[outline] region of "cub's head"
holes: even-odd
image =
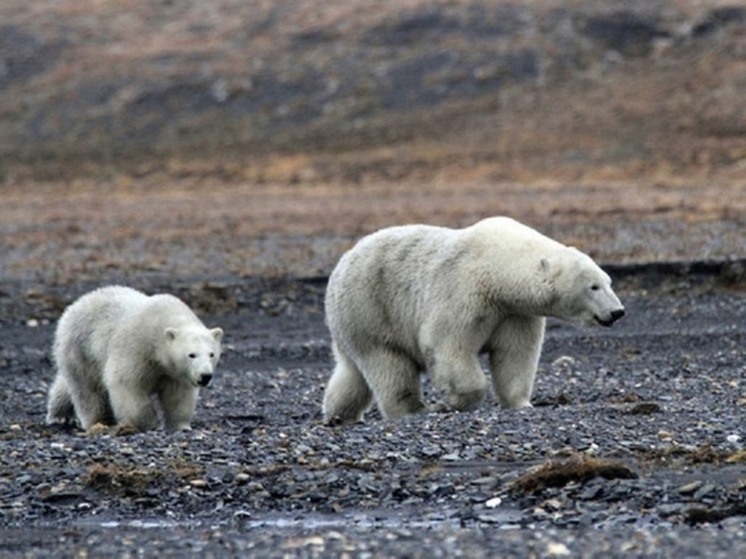
[[[625,314],[625,309],[611,287],[611,279],[591,258],[576,249],[569,248],[541,260],[541,271],[549,284],[553,296],[549,315],[577,324],[610,326]]]
[[[209,329],[197,326],[177,328],[171,327],[165,329],[166,353],[170,362],[170,369],[174,375],[196,386],[207,386],[212,378],[221,354],[221,342],[224,331],[220,328]]]

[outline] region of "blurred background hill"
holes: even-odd
[[[307,168],[289,169],[307,177],[340,173],[353,180],[369,175],[400,176],[454,166],[469,172],[485,166],[499,177],[587,170],[600,165],[625,174],[661,169],[669,173],[746,172],[746,7],[741,2],[681,0],[531,0],[519,3],[496,0],[402,1],[290,0],[130,0],[119,2],[76,0],[4,0],[0,9],[0,150],[5,165],[62,161],[156,163],[164,158],[248,160],[274,152],[310,154]],[[354,163],[338,156],[356,152]]]
[[[220,263],[228,269],[248,273],[263,269],[271,247],[317,242],[325,234],[348,239],[380,226],[414,220],[461,225],[493,213],[508,213],[612,260],[742,257],[746,178],[746,5],[737,0],[440,0],[126,0],[4,0],[0,5],[0,179],[3,183],[5,232],[17,235],[4,241],[13,258],[6,271],[28,260],[27,248],[43,234],[78,239],[73,258],[88,250],[94,254],[102,237],[123,251],[114,239],[161,235],[188,244],[213,237],[243,241],[258,257]],[[343,245],[331,244],[303,270],[327,270]],[[37,265],[61,254],[59,248],[34,253]],[[29,230],[24,224],[44,219],[45,231]],[[166,205],[178,209],[178,217],[155,212]],[[101,205],[102,192],[118,203]]]

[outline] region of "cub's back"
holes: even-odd
[[[55,354],[59,360],[67,352],[80,351],[89,356],[100,355],[105,352],[113,333],[124,318],[129,314],[137,312],[148,303],[149,297],[134,289],[122,286],[107,286],[93,291],[82,296],[66,309],[57,325],[55,341]]]
[[[138,330],[152,328],[161,331],[167,327],[178,327],[192,325],[204,326],[201,321],[186,303],[177,297],[169,294],[156,294],[150,296],[138,315],[129,315],[126,320],[134,322],[133,327]]]

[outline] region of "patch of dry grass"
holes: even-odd
[[[561,487],[572,482],[584,483],[592,479],[599,477],[606,479],[633,479],[639,476],[627,466],[621,463],[600,458],[577,454],[568,459],[556,461],[550,461],[526,473],[515,480],[511,486],[512,492],[536,494],[549,487]]]
[[[123,466],[111,463],[97,463],[92,465],[85,474],[83,481],[84,486],[101,492],[117,494],[140,494],[152,487],[161,487],[167,479],[174,477],[181,480],[191,480],[201,475],[203,468],[197,465],[179,462],[165,465],[160,468],[146,468],[130,466]]]

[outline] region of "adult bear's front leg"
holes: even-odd
[[[530,400],[544,336],[545,319],[541,317],[508,317],[500,324],[492,339],[490,351],[490,363],[494,394],[499,403],[506,408],[531,407]]]
[[[477,350],[469,343],[460,344],[455,340],[450,340],[430,352],[428,366],[432,373],[435,387],[446,394],[450,406],[454,409],[460,411],[467,411],[475,409],[480,405],[487,390],[487,380],[479,362]]]

